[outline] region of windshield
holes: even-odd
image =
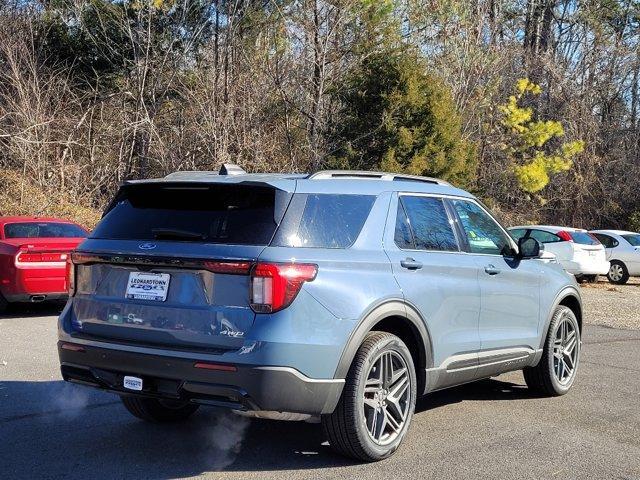
[[[238,185],[175,185],[141,184],[123,187],[109,210],[92,233],[91,238],[102,239],[167,240],[244,245],[268,245],[277,227],[275,216],[277,196],[288,196],[284,193],[271,187]]]
[[[22,222],[6,224],[4,228],[5,238],[82,238],[87,236],[87,232],[78,225],[73,224],[50,222]]]
[[[636,247],[640,247],[640,234],[626,234],[621,236],[633,246]]]

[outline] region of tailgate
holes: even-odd
[[[242,346],[245,336],[252,326],[255,316],[249,305],[249,267],[262,249],[255,246],[250,253],[245,246],[242,256],[235,259],[209,260],[113,255],[93,255],[75,254],[75,295],[72,301],[72,326],[77,334],[139,344],[157,345],[172,348],[200,348],[208,350],[236,349]]]
[[[249,268],[270,241],[289,201],[289,194],[266,185],[183,184],[162,182],[124,185],[91,236],[73,256],[75,267],[75,295],[73,299],[72,326],[78,334],[140,344],[160,345],[170,348],[236,349],[241,347],[256,317],[249,304]]]

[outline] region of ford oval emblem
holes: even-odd
[[[139,245],[139,249],[144,250],[152,250],[156,248],[156,244],[150,243],[143,243]]]

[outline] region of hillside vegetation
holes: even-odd
[[[441,177],[471,191],[504,215],[507,223],[540,222],[586,227],[632,227],[640,216],[640,46],[640,0],[632,0],[290,0],[55,0],[44,2],[25,0],[0,4],[0,165],[3,185],[9,185],[3,212],[11,213],[61,210],[91,223],[91,212],[102,210],[122,180],[160,176],[179,169],[217,169],[221,163],[236,163],[249,171],[310,172],[325,168],[380,169]],[[25,202],[25,189],[33,188],[45,199]]]
[[[79,205],[77,201],[71,198],[65,192],[54,192],[42,189],[34,184],[28,179],[24,181],[20,173],[8,170],[0,170],[0,216],[19,215],[52,216],[72,220],[90,229],[94,227],[101,215],[100,211]]]

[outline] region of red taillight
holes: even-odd
[[[566,241],[573,242],[573,240],[569,232],[565,231],[559,231],[557,234],[557,235],[562,241]]]
[[[283,264],[259,263],[252,269],[250,289],[251,307],[256,313],[270,313],[283,309],[290,305],[298,293],[304,282],[314,280],[317,273],[317,266],[312,264]]]
[[[236,262],[228,261],[204,261],[203,264],[205,269],[214,273],[227,274],[245,275],[249,273],[251,267],[251,263],[246,261],[240,261]]]
[[[16,256],[16,265],[24,264],[45,263],[56,263],[65,262],[68,257],[68,253],[52,252],[40,252],[20,251]]]
[[[75,291],[75,267],[72,260],[72,255],[68,255],[66,262],[66,273],[65,278],[67,290],[70,297],[74,295]]]
[[[17,255],[16,260],[19,263],[28,263],[41,262],[43,261],[42,256],[42,254],[38,253],[34,253],[22,252]]]

